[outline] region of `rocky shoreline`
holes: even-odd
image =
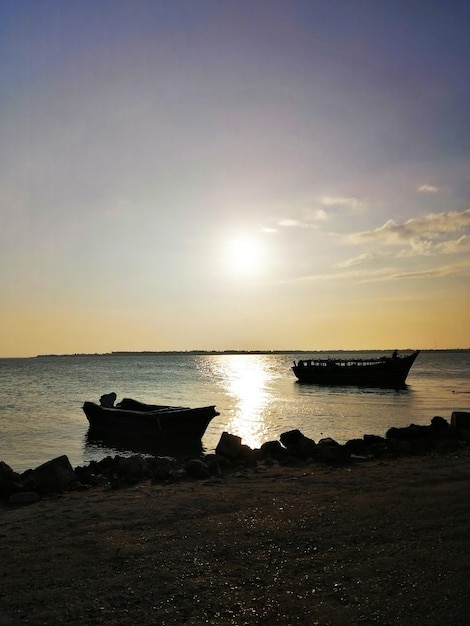
[[[0,500],[0,624],[7,626],[26,624],[53,626],[57,624],[118,626],[157,624],[164,626],[264,626],[342,626],[346,624],[428,626],[466,626],[468,619],[470,536],[470,455],[469,414],[454,414],[450,422],[435,417],[429,425],[392,430],[383,438],[367,436],[341,446],[328,439],[314,444],[297,431],[286,432],[280,442],[268,442],[258,450],[249,450],[236,436],[223,435],[215,455],[172,462],[138,457],[111,457],[74,470],[63,456],[17,477],[16,491]]]
[[[73,468],[65,455],[56,458],[38,467],[19,474],[0,460],[0,499],[16,506],[35,503],[48,494],[77,490],[84,490],[99,486],[115,488],[128,487],[150,479],[152,483],[171,483],[185,479],[202,480],[223,476],[250,468],[256,468],[259,464],[293,466],[297,464],[325,463],[335,465],[375,459],[390,459],[413,455],[423,455],[431,453],[448,453],[467,447],[470,443],[470,412],[452,412],[450,423],[441,416],[434,416],[429,425],[411,425],[401,428],[391,427],[384,437],[366,434],[361,438],[349,440],[343,445],[330,438],[324,438],[317,442],[305,436],[298,429],[282,433],[279,440],[266,442],[258,449],[253,449],[243,444],[241,438],[226,432],[222,434],[214,454],[182,460],[163,457],[149,457],[137,454],[128,458],[118,455]]]

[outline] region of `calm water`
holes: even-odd
[[[316,440],[328,436],[341,442],[367,434],[383,435],[390,426],[406,426],[411,423],[428,424],[435,414],[450,420],[452,410],[470,410],[470,352],[448,352],[421,352],[410,373],[407,389],[398,391],[349,388],[325,388],[297,384],[290,368],[297,354],[277,355],[215,355],[199,356],[177,355],[58,357],[23,359],[0,359],[0,458],[19,473],[65,453],[74,467],[123,451],[90,441],[87,435],[88,423],[81,409],[84,400],[97,401],[103,393],[115,391],[119,399],[125,396],[156,403],[193,406],[215,404],[220,414],[210,425],[203,440],[204,449],[212,452],[224,430],[242,437],[244,443],[256,447],[290,429],[298,428],[306,435]],[[364,351],[363,355],[383,355]]]

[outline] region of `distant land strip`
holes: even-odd
[[[333,353],[337,354],[348,353],[391,352],[395,349],[379,349],[347,350],[336,349],[326,350],[311,349],[311,350],[300,349],[298,350],[293,349],[291,350],[198,350],[176,351],[114,351],[106,353],[81,353],[59,354],[40,354],[33,358],[66,357],[103,357],[116,356],[120,357],[125,356],[180,356],[229,355],[281,355],[286,354]],[[450,348],[446,349],[423,349],[422,352],[465,352],[470,351],[470,348]],[[407,352],[414,351],[413,348],[399,349],[398,352]]]

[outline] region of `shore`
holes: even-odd
[[[332,467],[323,464],[265,465],[219,478],[163,484],[141,483],[131,488],[113,490],[102,487],[50,497],[26,507],[1,506],[0,513],[0,557],[2,565],[0,624],[152,624],[171,625],[230,624],[237,625],[281,624],[288,625],[400,624],[455,625],[468,623],[470,588],[468,572],[470,524],[470,451],[466,448],[453,453],[356,462]]]

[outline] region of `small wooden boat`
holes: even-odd
[[[154,440],[178,442],[200,441],[212,419],[219,414],[213,406],[193,408],[174,406],[146,404],[129,398],[124,399],[115,405],[116,394],[112,393],[102,396],[99,404],[85,400],[83,410],[90,424],[90,431],[94,433],[106,433],[143,437],[150,437]]]
[[[327,385],[350,385],[376,387],[401,388],[405,386],[405,381],[412,366],[419,353],[419,350],[409,355],[401,356],[395,351],[391,357],[386,356],[378,358],[361,359],[357,358],[339,359],[310,359],[295,361],[292,370],[300,383],[311,383]]]

